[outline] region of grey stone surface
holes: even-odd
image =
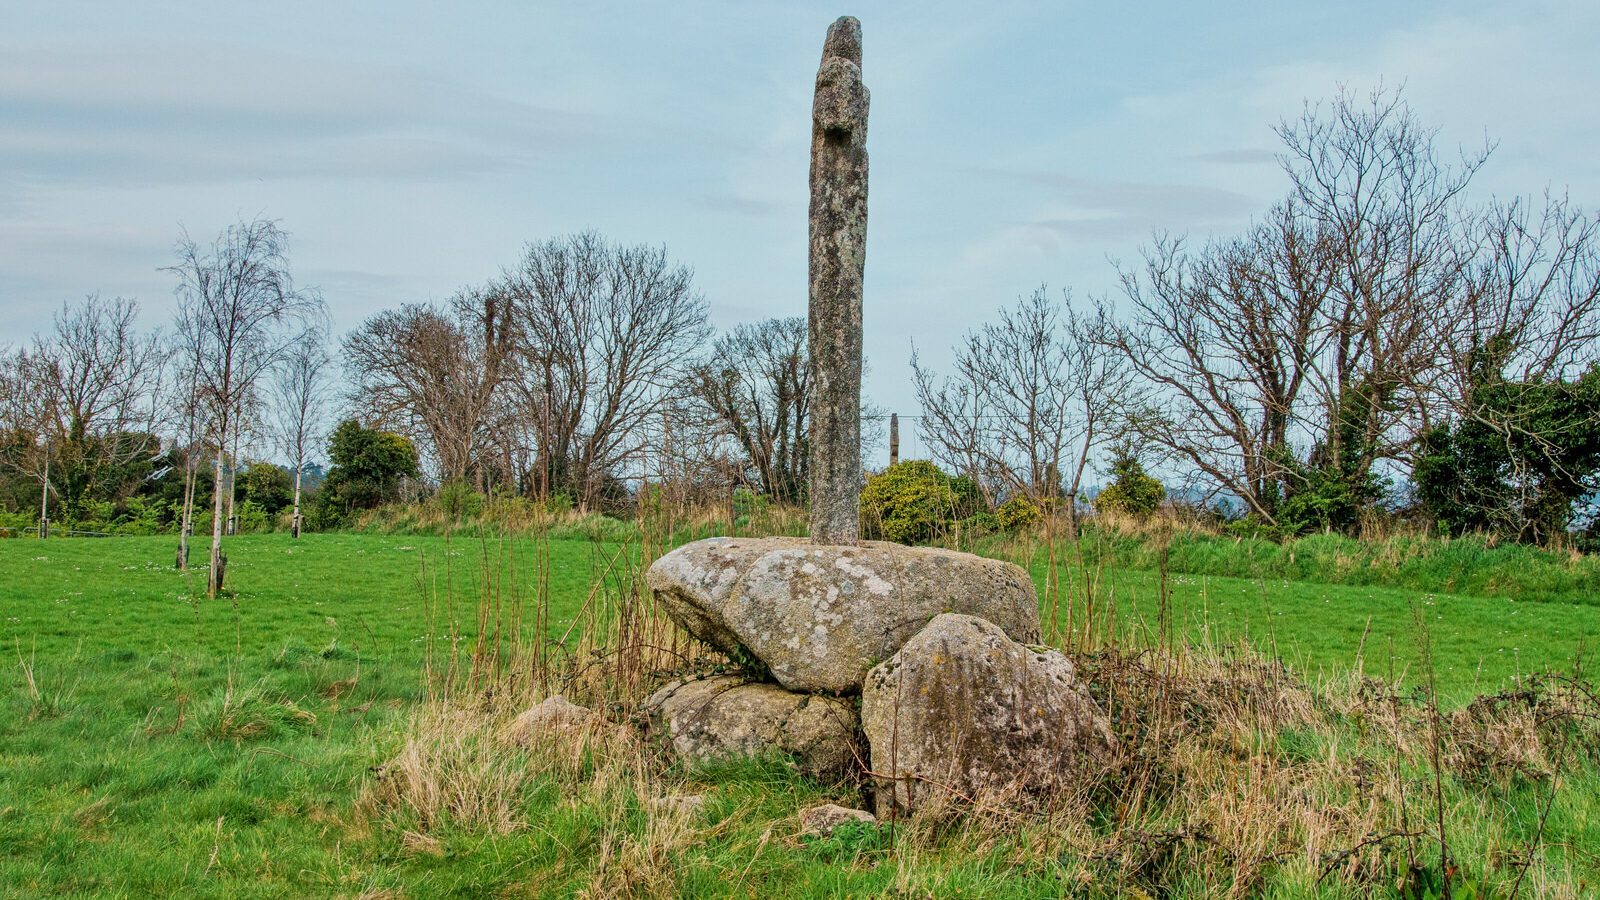
[[[862,370],[862,298],[867,220],[868,157],[866,147],[869,94],[861,78],[861,25],[853,17],[841,17],[829,29],[815,83],[810,178],[809,237],[809,348],[813,374],[809,436],[810,534],[818,544],[854,544],[859,538],[859,499],[862,477],[860,454],[860,390]]]
[[[1039,641],[1038,605],[1033,583],[1024,570],[1010,563],[947,550],[868,541],[854,546],[818,546],[799,538],[714,538],[687,544],[657,559],[646,578],[670,616],[689,632],[728,653],[749,653],[789,690],[844,694],[858,690],[869,668],[890,657],[937,614],[954,611],[984,616],[1020,642]]]
[[[825,836],[841,825],[856,822],[876,823],[876,816],[863,810],[849,808],[833,804],[824,804],[802,810],[798,816],[801,826],[801,835]]]
[[[558,693],[531,707],[516,717],[506,728],[505,737],[511,741],[525,744],[543,735],[565,733],[590,727],[597,719],[596,713],[587,708],[570,702]]]
[[[1078,679],[1072,662],[1056,650],[1027,646],[1009,639],[996,625],[971,615],[940,615],[867,676],[862,697],[862,724],[870,747],[872,771],[877,775],[876,806],[880,819],[892,813],[960,809],[988,798],[1008,805],[1058,789],[1086,785],[1109,764],[1116,744],[1107,719]]]
[[[839,780],[858,768],[858,717],[852,705],[834,698],[788,692],[775,685],[750,681],[735,674],[671,682],[646,700],[643,708],[651,732],[665,739],[674,753],[682,758],[700,760],[729,755],[755,755],[774,750],[792,754],[803,772],[818,778]]]

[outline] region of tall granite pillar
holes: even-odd
[[[869,95],[861,79],[861,26],[854,17],[842,17],[829,27],[815,86],[810,184],[809,237],[809,348],[813,377],[811,405],[809,484],[811,538],[818,544],[853,544],[859,540],[859,499],[862,475],[860,455],[860,389],[862,370],[862,299],[866,233],[868,156],[865,148]]]

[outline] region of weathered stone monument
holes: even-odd
[[[859,501],[862,473],[860,454],[860,395],[862,368],[862,310],[867,214],[868,158],[866,146],[869,95],[861,76],[862,49],[860,23],[854,17],[840,17],[828,30],[815,84],[811,154],[809,224],[809,350],[814,376],[810,410],[810,533],[817,544],[854,544],[859,538]]]
[[[643,704],[651,726],[683,757],[781,750],[815,775],[861,774],[853,748],[865,736],[880,814],[936,809],[937,789],[968,798],[990,793],[1014,797],[1076,783],[1104,766],[1116,747],[1108,726],[1064,655],[1041,646],[1036,589],[1027,573],[1014,564],[949,550],[859,540],[862,295],[866,228],[868,95],[861,79],[861,34],[858,20],[845,16],[830,26],[816,79],[811,166],[809,343],[813,369],[810,443],[810,538],[713,538],[685,545],[655,560],[646,577],[666,613],[687,632],[747,664],[744,675],[682,680],[665,686]],[[844,695],[862,694],[861,715]]]

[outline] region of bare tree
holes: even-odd
[[[1292,182],[1290,210],[1300,218],[1301,232],[1320,236],[1318,261],[1326,267],[1327,307],[1319,326],[1328,340],[1314,361],[1312,385],[1322,403],[1324,424],[1314,439],[1317,459],[1355,481],[1365,479],[1377,460],[1406,457],[1427,422],[1426,396],[1441,373],[1441,356],[1432,340],[1464,285],[1473,260],[1472,221],[1461,205],[1462,195],[1493,148],[1462,154],[1458,164],[1444,162],[1435,147],[1437,129],[1424,127],[1399,92],[1379,88],[1362,98],[1344,90],[1327,106],[1308,104],[1298,120],[1282,123],[1276,130],[1286,149],[1281,161]]]
[[[922,414],[918,430],[934,461],[949,470],[972,478],[982,491],[986,503],[993,503],[996,491],[1008,481],[1004,473],[995,471],[992,451],[982,432],[986,417],[983,408],[982,386],[962,378],[940,378],[922,365],[918,353],[914,351],[910,361]]]
[[[171,348],[175,371],[170,401],[171,419],[177,423],[177,435],[173,442],[173,456],[183,467],[183,495],[179,526],[179,541],[176,556],[176,568],[187,571],[189,555],[189,539],[192,534],[199,469],[206,455],[205,435],[210,431],[205,418],[206,408],[201,402],[198,373],[199,357],[189,342],[195,337],[176,330]]]
[[[442,481],[465,479],[476,467],[482,488],[496,400],[505,375],[514,333],[504,292],[493,288],[464,290],[444,309],[413,303],[375,315],[344,340],[345,363],[353,379],[351,403],[369,419],[408,436],[432,458]]]
[[[598,498],[606,477],[643,458],[646,432],[680,387],[692,356],[708,335],[705,303],[693,287],[691,269],[671,262],[664,248],[614,245],[595,233],[589,232],[529,245],[520,263],[505,275],[504,285],[517,331],[514,378],[508,383],[534,438],[538,469],[537,493],[569,491],[582,509]]]
[[[1584,447],[1600,419],[1600,407],[1583,414],[1564,396],[1600,358],[1600,221],[1573,206],[1565,196],[1546,195],[1542,206],[1522,198],[1491,204],[1478,219],[1480,241],[1467,282],[1430,336],[1446,374],[1430,386],[1426,453],[1455,452],[1447,468],[1471,470],[1468,475],[1445,474],[1440,458],[1417,462],[1419,489],[1450,528],[1487,528],[1525,540],[1542,540],[1565,531],[1572,508],[1569,497],[1592,493],[1593,474],[1582,465]],[[1443,495],[1460,492],[1455,503],[1443,502]],[[1456,486],[1441,494],[1440,481]]]
[[[1099,313],[1085,318],[1074,311],[1066,293],[1058,304],[1043,287],[1002,312],[999,320],[967,335],[955,352],[954,374],[941,381],[913,357],[914,377],[923,411],[922,436],[943,462],[988,484],[990,490],[1042,499],[1077,496],[1092,451],[1112,437],[1115,414],[1125,400],[1131,379],[1124,358],[1096,339],[1096,330],[1104,327]]]
[[[12,387],[5,391],[6,418],[34,435],[38,447],[19,461],[41,485],[41,532],[48,530],[48,496],[55,492],[68,515],[77,515],[83,502],[97,491],[122,487],[103,484],[103,480],[138,458],[151,458],[159,452],[158,439],[153,435],[155,410],[151,399],[159,384],[158,337],[137,331],[138,303],[122,298],[106,300],[92,294],[78,305],[65,304],[54,318],[53,332],[35,337],[31,347],[17,352],[8,366]]]
[[[694,366],[689,378],[690,392],[737,446],[753,471],[753,480],[765,494],[780,501],[795,502],[803,497],[807,481],[809,396],[811,377],[806,319],[793,317],[742,325],[716,339],[706,359]]]
[[[331,362],[325,347],[325,335],[318,329],[309,329],[284,354],[277,369],[273,389],[272,404],[276,422],[276,434],[282,450],[293,468],[293,486],[291,532],[294,538],[299,538],[303,523],[301,504],[303,473],[322,419],[322,412],[329,395],[328,370]]]
[[[1320,236],[1305,231],[1291,204],[1282,204],[1244,237],[1211,244],[1192,255],[1180,240],[1159,236],[1145,254],[1143,269],[1121,271],[1127,307],[1100,332],[1102,342],[1123,357],[1148,389],[1147,398],[1127,423],[1145,441],[1187,464],[1212,487],[1240,498],[1255,513],[1270,522],[1288,474],[1282,455],[1307,414],[1304,396],[1314,361],[1328,341],[1323,318],[1330,276]]]
[[[1446,315],[1434,318],[1439,325],[1429,337],[1447,350],[1442,361],[1451,369],[1440,383],[1436,398],[1459,414],[1470,414],[1458,401],[1470,395],[1470,377],[1466,367],[1473,351],[1497,339],[1506,343],[1502,374],[1507,380],[1528,382],[1572,377],[1600,358],[1600,220],[1572,205],[1567,197],[1546,194],[1541,208],[1522,198],[1491,204],[1478,221],[1480,240],[1465,287],[1455,294]]]
[[[1278,502],[1306,487],[1313,469],[1346,485],[1349,498],[1375,492],[1374,468],[1381,460],[1407,461],[1426,427],[1446,370],[1439,341],[1468,282],[1475,242],[1461,196],[1490,150],[1463,155],[1458,165],[1442,162],[1434,146],[1436,131],[1422,127],[1399,93],[1380,89],[1364,98],[1342,92],[1330,105],[1307,105],[1301,117],[1276,129],[1286,148],[1281,160],[1293,188],[1247,235],[1188,252],[1181,241],[1158,236],[1139,269],[1122,271],[1125,314],[1108,333],[1109,344],[1125,356],[1151,391],[1151,404],[1134,420],[1141,437],[1188,463],[1216,493],[1232,494],[1266,522],[1276,522]]]
[[[167,269],[179,278],[177,328],[188,357],[183,367],[194,374],[194,397],[214,448],[218,481],[213,490],[213,513],[208,595],[215,597],[224,585],[225,558],[222,552],[224,501],[220,480],[228,465],[227,450],[245,411],[255,400],[260,380],[298,340],[301,324],[322,313],[321,295],[295,286],[289,269],[287,234],[273,221],[258,219],[229,226],[209,247],[202,247],[186,236],[177,244],[178,264]]]

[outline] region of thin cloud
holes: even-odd
[[[782,204],[729,194],[708,194],[699,198],[696,203],[707,210],[735,215],[762,218],[775,218],[786,214],[790,211]]]
[[[0,169],[13,184],[136,186],[244,179],[369,177],[402,180],[444,180],[527,163],[531,154],[573,149],[604,134],[604,123],[592,116],[509,101],[406,69],[350,65],[256,51],[89,53],[0,47]]]
[[[1076,224],[1089,221],[1143,223],[1143,231],[1153,227],[1179,228],[1234,219],[1246,215],[1258,206],[1254,199],[1240,192],[1204,185],[1173,183],[1150,183],[1088,179],[1056,172],[991,170],[989,174],[1030,183],[1046,190],[1041,198],[1047,206],[1065,207],[1061,214],[1041,216],[1035,223],[1049,227],[1072,227]]]
[[[1238,148],[1212,152],[1193,154],[1188,157],[1191,161],[1230,166],[1245,166],[1276,165],[1278,157],[1276,152],[1268,150]]]

